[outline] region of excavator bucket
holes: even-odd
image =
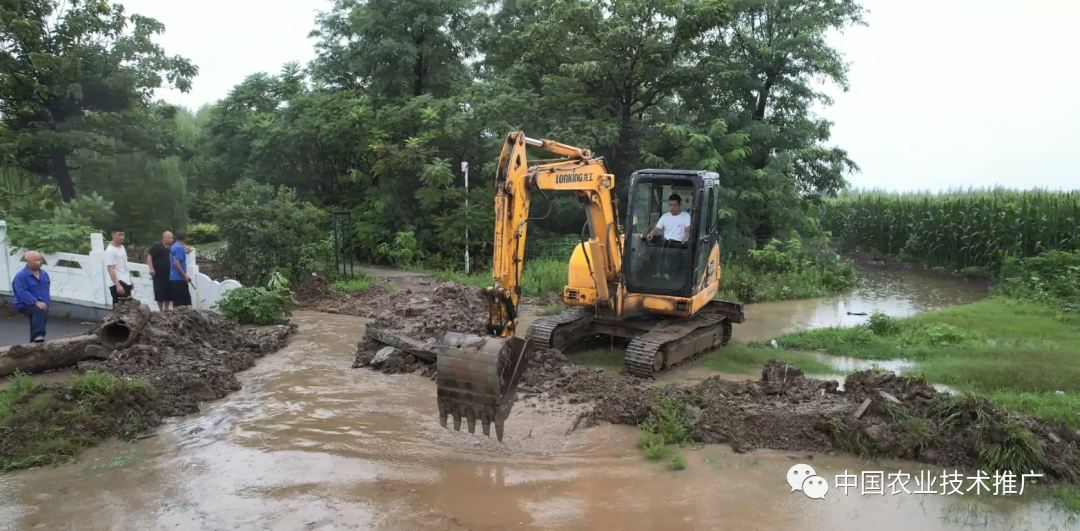
[[[453,416],[455,429],[460,431],[462,418],[466,419],[469,433],[474,433],[477,420],[481,422],[484,435],[490,436],[490,424],[495,423],[497,440],[502,441],[505,420],[509,415],[518,383],[528,363],[531,346],[529,341],[515,337],[506,338],[453,332],[448,332],[438,346],[437,369],[437,396],[440,424],[447,427],[447,416]]]

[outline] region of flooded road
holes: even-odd
[[[364,321],[348,316],[300,312],[293,316],[302,329],[287,348],[260,361],[256,367],[239,375],[243,389],[189,417],[169,421],[156,437],[133,444],[108,444],[88,452],[76,463],[55,468],[24,471],[0,476],[0,530],[505,530],[864,530],[887,531],[983,529],[1067,529],[1074,524],[1062,519],[1053,522],[1039,504],[1018,504],[1015,497],[901,494],[867,495],[830,491],[820,500],[790,490],[785,478],[789,466],[803,461],[833,484],[835,474],[866,469],[909,472],[913,478],[927,466],[908,463],[882,463],[864,466],[852,457],[765,452],[737,455],[723,445],[684,450],[688,468],[677,472],[643,458],[634,428],[608,425],[566,433],[575,420],[575,406],[519,402],[508,421],[505,442],[440,428],[436,417],[435,382],[415,375],[392,376],[350,367]]]

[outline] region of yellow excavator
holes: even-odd
[[[589,150],[512,132],[507,137],[498,162],[496,180],[493,286],[482,289],[490,304],[490,315],[481,335],[449,331],[437,347],[437,397],[440,422],[444,428],[452,415],[456,431],[465,417],[470,433],[475,433],[476,420],[481,421],[484,435],[490,435],[490,424],[495,423],[497,439],[501,441],[519,381],[535,349],[566,349],[598,335],[629,339],[623,366],[631,375],[648,376],[729,342],[733,323],[744,323],[742,305],[713,300],[718,291],[720,272],[717,227],[718,173],[698,170],[642,169],[631,174],[627,220],[628,237],[620,232],[614,174]],[[536,319],[523,336],[518,334],[519,308],[532,191],[547,199],[546,191],[572,191],[585,208],[589,237],[576,246],[569,263],[568,280],[561,297],[569,308],[560,314]],[[529,145],[560,156],[529,164],[525,151]],[[682,209],[690,215],[689,226],[659,222],[667,208],[685,223]]]

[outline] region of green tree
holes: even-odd
[[[178,152],[170,121],[176,109],[152,102],[153,91],[166,83],[186,93],[198,69],[183,57],[169,56],[151,39],[165,29],[157,20],[135,14],[127,15],[122,5],[95,0],[23,0],[0,3],[0,156],[5,163],[14,164],[32,173],[53,178],[65,203],[77,197],[69,157],[78,150],[92,151],[108,156],[128,152],[173,153]]]
[[[297,199],[295,191],[288,188],[259,184],[250,179],[243,179],[226,195],[228,201],[220,203],[212,216],[227,244],[219,258],[239,282],[248,285],[264,286],[279,269],[283,268],[291,281],[314,272],[321,266],[332,265],[325,214],[312,204]]]

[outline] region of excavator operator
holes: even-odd
[[[665,247],[680,247],[685,248],[689,241],[691,217],[688,213],[680,212],[681,198],[678,194],[672,194],[669,198],[669,212],[662,215],[657,224],[646,236],[647,240],[651,241],[661,229],[663,233]]]
[[[666,279],[670,280],[674,274],[688,267],[688,259],[691,216],[686,212],[681,212],[681,197],[674,193],[668,199],[669,212],[662,215],[653,229],[646,234],[646,239],[650,244],[651,249],[646,251],[659,267],[658,274]],[[659,231],[663,231],[663,242],[652,243]]]

